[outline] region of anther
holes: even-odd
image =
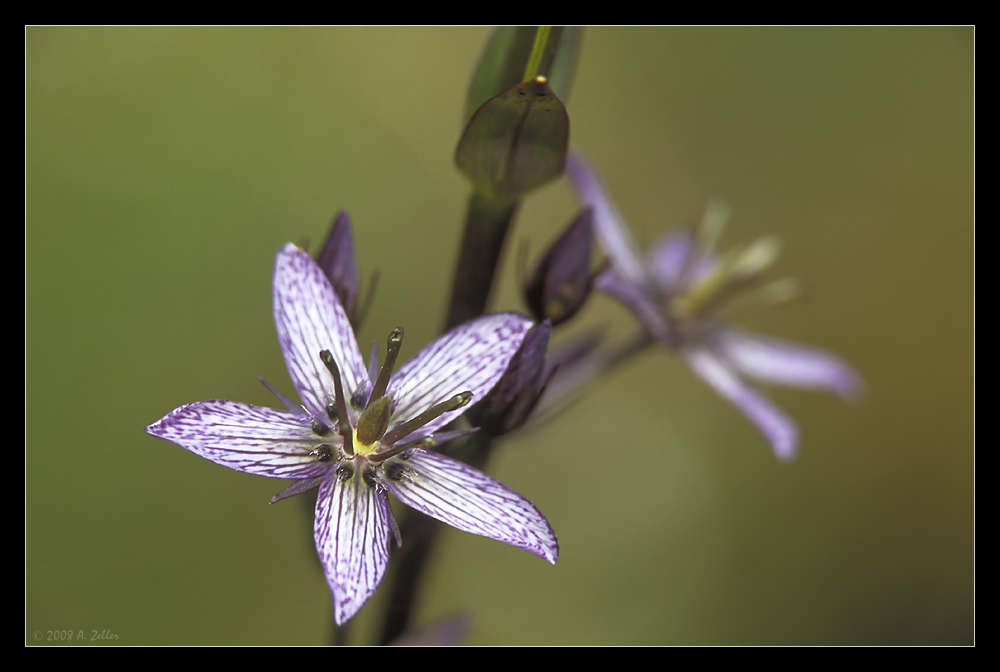
[[[386,466],[385,473],[386,478],[395,481],[401,481],[406,472],[406,468],[398,463],[394,462]]]
[[[329,462],[333,455],[331,446],[324,444],[322,444],[312,451],[309,454],[321,462]]]
[[[313,432],[320,436],[326,436],[330,431],[330,427],[323,422],[316,418],[312,418],[311,423],[311,427]]]

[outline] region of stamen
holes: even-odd
[[[378,463],[400,454],[408,450],[415,448],[429,449],[438,443],[433,436],[427,436],[416,440],[400,444],[386,451],[368,456],[369,462]]]
[[[333,377],[335,390],[335,400],[338,416],[338,431],[344,439],[343,451],[348,455],[353,455],[353,438],[351,426],[347,414],[346,401],[344,394],[340,373],[332,354],[327,350],[322,350],[320,354],[320,358]]]
[[[685,286],[690,283],[693,273],[697,270],[698,262],[707,256],[712,255],[730,214],[730,207],[726,202],[719,199],[713,199],[704,205],[702,210],[694,219],[691,226],[691,236],[689,243],[679,275],[680,285]]]
[[[738,297],[731,303],[725,307],[724,318],[730,320],[752,310],[765,306],[769,307],[782,306],[802,298],[804,294],[804,289],[799,281],[791,278],[787,278],[782,280],[778,280]]]
[[[673,306],[678,317],[683,318],[698,314],[704,315],[716,310],[740,291],[759,281],[764,273],[773,263],[778,256],[779,246],[777,239],[770,237],[766,237],[745,248],[727,254],[704,278],[700,280],[685,294],[676,298]]]
[[[473,395],[469,390],[436,405],[412,419],[385,433],[382,439],[383,445],[391,445],[445,413],[458,409],[468,404]],[[381,457],[386,453],[381,453],[377,456]],[[369,456],[370,460],[376,456]]]
[[[368,402],[369,408],[375,402],[383,397],[389,383],[402,342],[403,329],[398,326],[389,336],[387,340],[387,353],[377,380],[374,386]]]

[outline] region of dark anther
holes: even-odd
[[[385,469],[385,474],[388,479],[395,481],[400,481],[403,477],[406,471],[406,468],[400,464],[393,462],[388,465]]]
[[[354,469],[351,465],[347,464],[341,464],[336,470],[336,474],[341,481],[346,481],[353,477],[354,473]]]
[[[363,471],[363,479],[366,485],[373,488],[376,486],[377,482],[373,469],[368,468]]]
[[[310,452],[310,455],[314,457],[321,462],[329,462],[333,455],[331,446],[323,443],[314,450]]]
[[[335,403],[329,403],[326,408],[327,414],[330,420],[337,421],[339,419],[337,407]]]
[[[364,410],[366,403],[363,390],[358,388],[351,397],[350,402],[351,405],[354,410],[359,411]]]
[[[313,418],[311,423],[312,431],[316,434],[320,436],[326,436],[330,431],[330,427],[321,421],[315,418]]]

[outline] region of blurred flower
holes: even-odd
[[[728,209],[720,203],[710,203],[691,229],[667,235],[643,258],[595,172],[580,156],[571,154],[567,161],[567,173],[585,205],[593,208],[596,234],[610,261],[610,267],[597,278],[595,286],[622,301],[635,315],[651,337],[682,354],[696,374],[737,407],[763,432],[779,459],[793,458],[798,444],[798,429],[794,422],[745,381],[745,377],[791,386],[832,390],[848,399],[862,389],[862,379],[847,365],[829,353],[738,331],[719,319],[719,310],[737,298],[780,302],[797,293],[797,285],[787,280],[759,288],[761,277],[777,256],[778,246],[774,239],[766,238],[742,250],[718,258],[711,249],[728,215]],[[760,289],[754,297],[746,293],[751,287]]]
[[[285,412],[220,399],[184,405],[145,429],[149,434],[164,438],[219,464],[245,473],[300,480],[275,497],[272,502],[319,486],[314,527],[316,545],[332,593],[336,623],[340,624],[352,617],[375,591],[387,568],[390,528],[400,539],[385,490],[419,511],[458,528],[518,546],[554,563],[558,555],[558,543],[546,519],[530,502],[492,478],[464,464],[426,449],[465,432],[436,432],[460,414],[471,398],[484,396],[500,378],[531,326],[530,319],[514,314],[490,315],[465,323],[432,343],[393,375],[403,331],[397,328],[389,337],[387,357],[379,371],[374,360],[366,370],[347,317],[326,275],[305,253],[289,243],[277,256],[273,292],[275,319],[286,364],[304,406],[297,406],[272,389],[288,408]]]

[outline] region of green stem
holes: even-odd
[[[447,331],[464,322],[482,315],[485,311],[508,229],[516,211],[518,202],[498,203],[474,192],[470,200],[459,258],[456,269],[445,327]]]
[[[552,28],[549,26],[539,26],[537,30],[533,47],[527,63],[522,81],[525,82],[535,79],[538,74],[546,48]]]

